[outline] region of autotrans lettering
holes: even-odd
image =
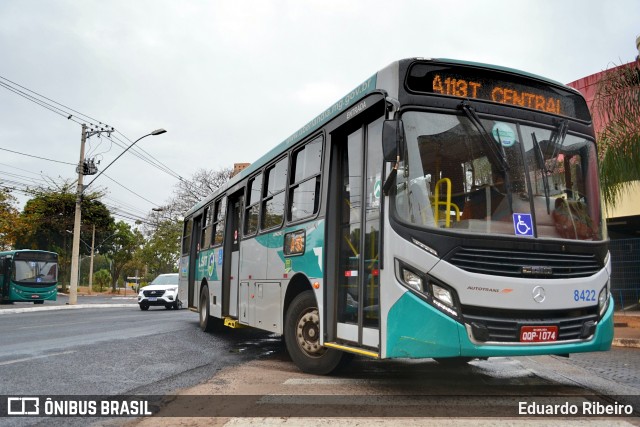
[[[448,95],[467,98],[482,99],[487,99],[498,103],[518,106],[561,115],[561,99],[522,90],[521,91],[504,86],[491,84],[482,84],[481,82],[468,80],[444,75],[436,74],[433,79],[432,86],[433,92]]]
[[[509,288],[500,289],[483,287],[475,286],[469,286],[468,285],[467,290],[480,292],[499,293],[509,293],[513,291],[513,289]]]

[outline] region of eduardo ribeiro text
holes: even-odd
[[[626,415],[633,415],[633,407],[630,405],[620,404],[616,402],[612,404],[605,404],[598,402],[586,401],[581,403],[581,405],[566,402],[562,404],[543,404],[534,402],[519,402],[518,411],[518,415],[579,415],[583,416]]]

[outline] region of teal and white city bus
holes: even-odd
[[[36,304],[43,304],[45,300],[55,301],[57,297],[58,271],[58,254],[51,252],[36,250],[13,250],[0,252],[0,303],[25,302],[32,302]]]
[[[613,304],[610,294],[610,264],[599,190],[596,147],[591,117],[583,96],[567,86],[539,76],[507,68],[449,59],[404,59],[383,68],[186,213],[180,267],[180,299],[199,314],[203,330],[215,330],[223,324],[232,327],[249,326],[284,335],[288,353],[304,372],[329,374],[355,354],[378,358],[432,358],[444,363],[499,356],[554,354],[609,350],[613,336]]]

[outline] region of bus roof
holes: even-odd
[[[578,93],[576,90],[559,82],[537,75],[520,70],[491,64],[444,58],[428,58],[417,57],[404,59],[393,62],[370,77],[309,122],[285,140],[274,147],[211,194],[196,204],[184,214],[188,217],[210,202],[218,194],[224,191],[261,168],[274,158],[283,153],[289,148],[306,137],[338,115],[344,110],[353,105],[363,97],[377,89],[378,76],[382,71],[396,66],[402,62],[421,61],[448,64],[461,65],[520,75],[525,77],[535,79],[553,85],[564,87]]]
[[[12,250],[0,251],[0,256],[13,255],[20,253],[29,253],[27,252],[41,253],[50,254],[58,256],[59,255],[55,252],[43,250],[31,249],[14,249],[16,250]]]

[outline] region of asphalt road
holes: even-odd
[[[186,310],[165,310],[162,306],[142,312],[135,303],[125,307],[70,309],[7,313],[0,315],[0,338],[0,395],[168,395],[186,387],[192,386],[212,377],[222,368],[271,354],[272,347],[282,349],[281,340],[263,332],[250,329],[239,330],[235,333],[216,336],[200,332],[197,314]],[[0,425],[28,425],[42,423],[47,419],[33,420],[0,420]]]
[[[636,412],[640,405],[640,349],[614,349],[610,352],[574,355],[569,359],[547,356],[528,358],[500,358],[474,362],[470,366],[459,368],[444,367],[432,361],[374,361],[358,357],[347,371],[336,377],[321,377],[303,374],[290,362],[279,337],[252,329],[229,330],[219,334],[206,334],[199,331],[197,315],[187,310],[178,311],[155,307],[143,313],[132,300],[107,302],[95,300],[95,305],[81,303],[85,308],[52,310],[19,308],[17,313],[7,309],[0,314],[0,395],[105,395],[142,395],[147,396],[191,394],[213,397],[240,395],[231,404],[247,404],[246,395],[255,395],[268,401],[275,396],[298,396],[306,394],[335,395],[340,401],[361,399],[363,408],[378,408],[391,395],[416,396],[452,396],[442,404],[454,402],[453,413],[464,412],[464,402],[454,397],[472,393],[475,406],[487,403],[476,396],[505,395],[504,408],[513,408],[513,396],[541,395],[550,396],[621,396],[619,401],[632,404]],[[48,425],[123,425],[124,419],[50,418],[13,418],[0,421],[1,426]],[[151,418],[148,425],[173,425],[177,418]],[[234,417],[247,413],[236,409]],[[399,399],[400,409],[407,403]]]

